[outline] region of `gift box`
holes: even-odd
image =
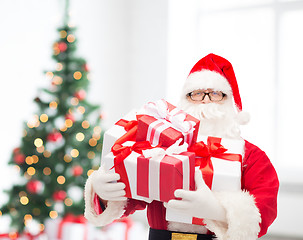
[[[118,219],[102,228],[100,232],[102,236],[99,240],[135,240],[148,239],[149,232],[149,228],[143,223],[140,221],[132,220],[132,218],[131,217],[128,217],[124,218]]]
[[[232,139],[211,137],[203,136],[199,136],[197,143],[188,150],[196,153],[196,169],[202,171],[203,178],[207,186],[213,191],[241,191],[241,178],[242,160],[244,153],[244,140],[236,140]],[[177,212],[167,208],[166,215],[166,220],[171,221],[203,225],[203,219],[195,218],[191,216],[182,215]]]
[[[123,150],[117,155],[112,152],[105,156],[103,160],[103,163],[105,167],[120,174],[120,180],[126,184],[126,197],[141,200],[148,202],[155,200],[166,202],[174,198],[174,191],[177,189],[193,189],[194,185],[194,171],[195,157],[194,153],[186,152],[187,148],[187,143],[181,146],[177,145],[181,142],[181,138],[177,143],[166,149],[162,148],[152,148],[148,141],[135,143],[127,142],[123,144],[119,147]],[[115,146],[112,151],[116,151]],[[123,161],[119,156],[123,156]]]
[[[160,100],[156,102],[150,102],[144,106],[144,112],[146,113],[138,118],[138,129],[136,139],[136,141],[150,141],[153,146],[159,145],[164,147],[168,147],[175,143],[180,138],[190,146],[196,141],[198,132],[199,124],[199,120],[172,105],[164,100]]]
[[[87,222],[83,215],[76,216],[71,214],[67,214],[66,216],[62,218],[50,219],[45,222],[45,230],[47,237],[48,240],[70,240],[74,239],[85,240],[90,240],[94,239],[94,235],[95,227]]]

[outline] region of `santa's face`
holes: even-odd
[[[240,131],[236,116],[238,115],[234,107],[232,98],[226,95],[221,101],[216,102],[212,102],[207,95],[202,101],[194,101],[188,96],[182,99],[179,105],[179,107],[188,113],[200,120],[199,134],[204,135],[209,135],[221,137],[240,138]],[[210,89],[207,89],[206,92],[210,91]]]

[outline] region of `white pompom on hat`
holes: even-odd
[[[185,83],[183,89],[182,94],[185,98],[188,93],[189,93],[195,90],[202,89],[213,89],[216,91],[221,91],[228,96],[232,95],[236,107],[238,111],[237,120],[240,125],[245,124],[249,122],[250,117],[248,113],[242,111],[242,103],[237,82],[233,68],[230,62],[224,58],[217,55],[211,53],[199,60],[194,66],[191,70]]]

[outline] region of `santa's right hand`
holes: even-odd
[[[108,171],[104,170],[104,168],[100,166],[99,170],[93,172],[91,178],[92,176],[92,186],[94,190],[99,197],[104,200],[111,201],[123,201],[127,199],[125,196],[125,184],[121,182],[116,182],[120,179],[120,175],[117,173],[112,173]]]

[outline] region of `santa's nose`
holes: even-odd
[[[210,101],[209,95],[205,95],[205,96],[201,103],[205,104],[210,103],[211,103],[211,99]]]

